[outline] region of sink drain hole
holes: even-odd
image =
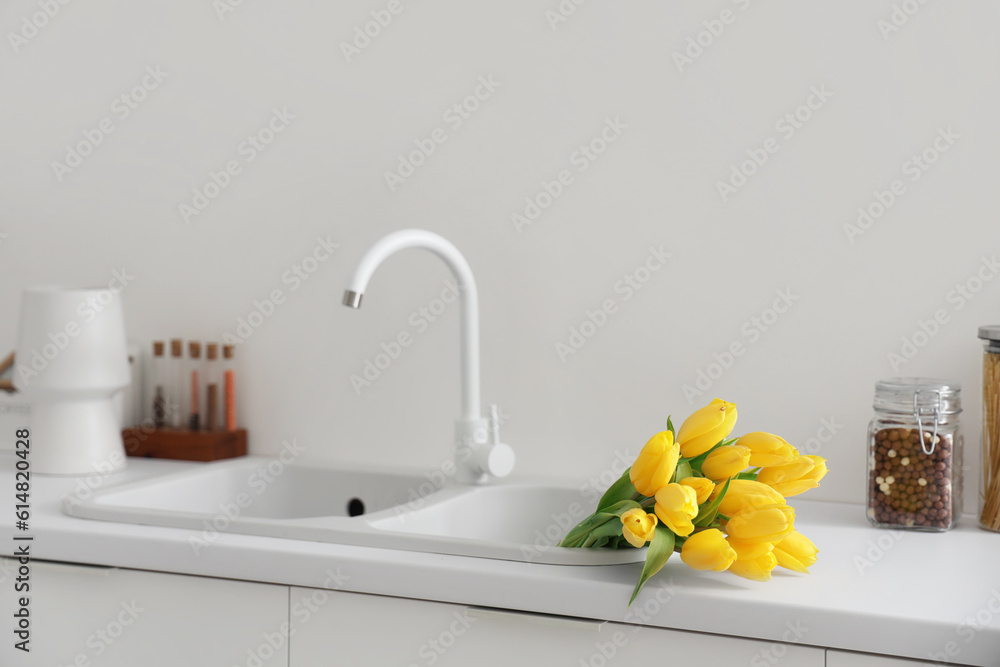
[[[365,510],[365,506],[362,500],[358,498],[353,498],[348,501],[347,508],[348,516],[355,517],[364,514]]]

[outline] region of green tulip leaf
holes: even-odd
[[[678,463],[675,470],[674,480],[672,481],[679,482],[683,479],[693,476],[693,470],[688,460],[682,458]]]
[[[602,513],[594,513],[582,521],[567,533],[558,546],[573,548],[582,547],[587,537],[591,531],[615,517],[614,515]]]
[[[701,507],[699,513],[693,522],[695,526],[700,527],[709,526],[716,519],[720,505],[728,490],[731,481],[731,477],[725,484],[720,492],[713,501]]]
[[[745,480],[756,480],[759,470],[757,471],[747,471],[741,472],[734,476],[734,479]]]
[[[622,535],[622,524],[619,519],[615,521],[608,521],[592,531],[584,544],[584,548],[596,548],[606,545],[611,539]]]
[[[672,417],[668,416],[667,421],[667,430],[669,431],[673,434],[675,439],[676,439],[676,434],[675,429],[672,423],[671,418]]]
[[[593,534],[611,521],[615,532],[620,533],[621,529],[620,516],[627,510],[640,507],[639,503],[633,500],[622,500],[600,512],[596,512],[584,520],[571,530],[567,534],[559,544],[559,546],[571,548],[585,548],[591,546],[588,542]]]
[[[675,535],[664,525],[658,524],[655,529],[654,536],[650,543],[642,572],[629,601],[628,606],[632,603],[648,579],[659,571],[666,563],[674,551]]]
[[[625,470],[622,476],[608,488],[598,503],[597,510],[598,512],[623,500],[629,499],[633,499],[637,496],[637,492],[630,479],[630,468]]]

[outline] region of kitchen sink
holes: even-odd
[[[243,534],[465,556],[564,565],[598,565],[643,561],[646,550],[567,549],[555,546],[564,534],[592,510],[595,498],[583,496],[578,488],[513,482],[484,485],[445,484],[441,489],[429,481],[432,476],[410,471],[378,471],[289,464],[263,457],[248,457],[205,464],[196,469],[100,490],[87,500],[65,499],[64,512],[71,516],[96,520]]]

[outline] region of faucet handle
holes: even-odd
[[[513,448],[499,441],[499,428],[500,422],[497,406],[493,405],[490,419],[459,420],[456,424],[457,445],[456,456],[457,461],[461,461],[460,469],[464,471],[461,481],[484,484],[491,477],[501,478],[509,475],[514,468],[516,457]]]
[[[486,447],[480,449],[477,457],[479,466],[485,473],[494,477],[500,478],[508,476],[512,471],[514,467],[516,459],[515,453],[512,447],[504,443],[492,443]]]
[[[498,478],[505,477],[511,473],[514,467],[516,458],[514,450],[507,444],[500,442],[499,431],[500,424],[499,411],[497,404],[491,404],[490,411],[491,443],[485,448],[485,455],[480,463],[483,472]]]

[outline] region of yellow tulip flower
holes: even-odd
[[[728,543],[720,530],[712,528],[694,533],[684,542],[680,554],[682,561],[690,567],[697,570],[725,571],[736,560],[737,554]]]
[[[778,565],[785,568],[804,573],[808,573],[807,568],[816,563],[818,550],[813,542],[797,531],[792,531],[789,535],[774,544],[774,552]]]
[[[717,448],[709,453],[702,465],[702,472],[706,477],[718,482],[737,474],[748,467],[751,453],[749,448],[735,444]]]
[[[656,516],[673,532],[679,536],[688,536],[693,532],[694,526],[692,521],[698,514],[697,492],[693,488],[677,483],[671,483],[658,490],[655,495],[656,502],[654,508]]]
[[[734,479],[729,482],[729,487],[719,507],[720,514],[731,517],[745,508],[762,507],[768,505],[785,505],[785,498],[771,487],[758,481],[750,480]],[[716,492],[713,496],[720,492],[723,487],[720,483],[716,488]]]
[[[774,504],[757,507],[747,507],[733,514],[730,518],[725,527],[727,534],[734,539],[747,543],[774,542],[780,541],[794,530],[794,522],[795,514],[793,508],[783,504]]]
[[[763,468],[758,475],[757,480],[772,487],[786,498],[800,494],[812,488],[818,487],[820,481],[827,473],[826,459],[818,456],[807,455],[799,457],[788,464],[780,466]]]
[[[651,497],[661,488],[667,485],[674,474],[680,454],[679,447],[670,431],[664,431],[655,435],[648,441],[631,467],[630,480],[640,494]]]
[[[748,447],[751,451],[751,455],[749,465],[754,467],[781,466],[791,462],[800,455],[797,450],[781,437],[765,432],[751,432],[740,437],[735,444]]]
[[[632,546],[640,548],[653,538],[658,521],[656,515],[648,514],[643,508],[635,508],[622,513],[621,518],[623,535]]]
[[[705,477],[695,477],[691,476],[683,479],[679,481],[680,484],[694,488],[697,494],[697,503],[700,505],[706,502],[712,493],[715,487],[715,483]]]
[[[693,458],[709,450],[729,435],[734,428],[737,417],[736,405],[716,398],[708,405],[692,413],[682,424],[677,435],[677,440],[680,445],[682,455],[687,458]]]
[[[747,542],[729,536],[727,540],[730,546],[736,552],[736,560],[729,566],[728,571],[742,577],[756,581],[769,581],[771,577],[771,572],[777,564],[777,559],[773,552],[773,545],[769,542]]]

